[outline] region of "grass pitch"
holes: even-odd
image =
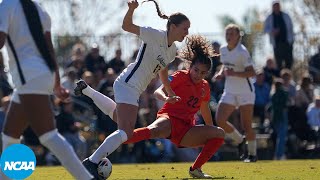
[[[259,161],[255,163],[245,163],[237,161],[213,162],[206,163],[203,167],[203,171],[211,175],[216,179],[241,179],[261,180],[265,179],[274,180],[274,179],[281,180],[320,180],[320,160],[287,160],[285,161]],[[170,163],[148,164],[113,164],[113,171],[111,177],[108,179],[132,179],[136,180],[140,179],[144,180],[149,179],[190,179],[188,172],[191,162],[189,163]],[[56,180],[61,179],[66,180],[73,179],[67,171],[60,166],[56,167],[36,167],[35,172],[27,180]]]

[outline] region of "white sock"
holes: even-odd
[[[251,140],[253,141],[248,141],[248,154],[251,155],[256,156],[256,140]]]
[[[84,180],[88,180],[93,178],[93,177],[82,164],[71,146],[65,139],[62,135],[58,133],[57,129],[55,129],[44,134],[39,137],[40,142],[52,152],[59,160],[64,167],[77,179]]]
[[[13,144],[20,144],[21,140],[19,139],[14,138],[4,134],[5,133],[1,133],[2,137],[2,152],[9,146]]]
[[[241,134],[240,134],[238,130],[235,129],[234,131],[230,133],[226,133],[226,138],[229,138],[233,140],[236,145],[240,144],[243,140],[243,138]]]
[[[109,115],[112,120],[113,118],[113,113],[116,108],[116,104],[113,100],[101,93],[95,90],[89,86],[86,87],[86,88],[82,90],[83,94],[91,98],[95,104],[104,114]]]
[[[5,133],[1,133],[2,137],[2,152],[9,146],[13,144],[20,144],[21,140],[19,139],[14,138],[4,134]],[[8,178],[0,169],[0,179],[3,180],[10,180],[10,178]]]
[[[109,135],[99,147],[89,158],[90,161],[95,163],[99,163],[101,159],[107,156],[117,149],[123,142],[127,141],[127,134],[122,130],[116,130],[116,131]]]

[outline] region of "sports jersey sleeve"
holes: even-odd
[[[243,63],[245,67],[252,66],[253,66],[253,62],[251,57],[248,51],[245,51],[241,54],[243,54],[242,59],[243,57]]]
[[[0,0],[0,31],[5,33],[8,34],[9,25],[10,19],[10,12],[12,12],[11,8],[9,6],[8,8],[8,3],[6,1],[2,1],[2,3]]]
[[[154,29],[150,27],[140,27],[140,36],[139,36],[143,41],[147,43],[153,40],[153,41],[156,40],[161,39],[162,35],[161,31],[156,29]]]
[[[204,102],[209,101],[211,97],[209,84],[206,82],[204,86],[205,94],[205,95],[203,99]]]

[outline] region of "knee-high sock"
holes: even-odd
[[[90,161],[95,163],[99,163],[101,159],[107,156],[113,152],[115,150],[124,142],[127,140],[127,135],[125,131],[121,130],[118,130],[109,135],[99,147],[89,158]]]
[[[223,138],[214,138],[207,141],[207,142],[200,153],[197,158],[193,164],[191,168],[193,170],[199,168],[201,168],[204,163],[206,163],[219,148],[222,144],[223,144],[224,140]]]
[[[20,144],[20,139],[17,139],[9,136],[3,133],[2,134],[2,152],[9,146],[13,144]]]
[[[249,141],[248,139],[248,154],[251,155],[256,156],[257,152],[256,151],[256,140]]]
[[[138,142],[144,140],[150,139],[151,135],[151,130],[146,127],[142,127],[144,128],[139,128],[134,130],[133,135],[130,139],[123,143],[124,144],[128,144]]]
[[[241,134],[240,134],[238,130],[234,129],[234,131],[230,133],[226,133],[225,137],[228,138],[229,138],[233,140],[235,145],[236,145],[240,144],[243,140],[243,138]]]
[[[83,94],[84,94],[92,99],[95,104],[104,114],[109,115],[112,120],[113,118],[113,113],[116,108],[116,104],[113,100],[99,92],[95,90],[89,86],[86,87],[86,88],[82,90]]]
[[[93,177],[82,164],[70,144],[66,141],[64,137],[58,133],[56,129],[55,129],[44,134],[39,137],[40,142],[52,152],[59,160],[64,167],[77,179],[85,180],[92,179]]]

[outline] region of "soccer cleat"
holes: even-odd
[[[77,96],[83,95],[82,90],[84,89],[88,86],[84,80],[80,79],[77,83],[76,81],[76,87],[74,89],[74,94]]]
[[[244,161],[245,163],[256,162],[257,160],[257,156],[249,155]]]
[[[191,166],[189,170],[189,175],[194,178],[210,179],[214,178],[213,177],[207,174],[203,173],[201,169],[200,168],[192,170]]]
[[[89,158],[85,158],[87,159],[84,159],[82,163],[84,166],[89,172],[93,177],[94,175],[94,180],[100,180],[104,179],[103,177],[98,174],[98,169],[97,171],[98,165],[99,164],[96,164],[90,161]]]

